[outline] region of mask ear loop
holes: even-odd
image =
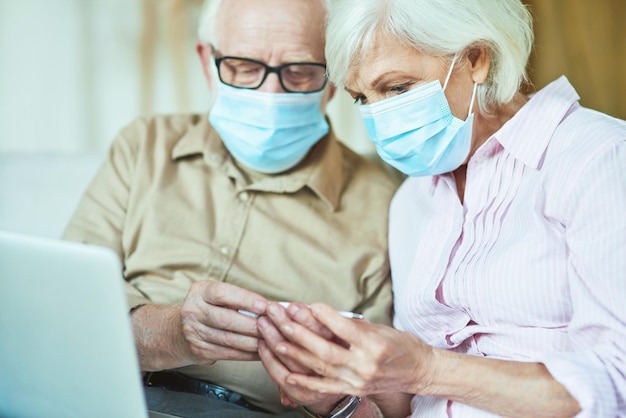
[[[458,56],[458,54],[456,54],[453,58],[443,86],[443,90],[445,91],[448,82],[451,76],[452,71],[455,63]],[[475,98],[477,91],[477,83],[474,83],[473,88],[472,95],[469,107],[468,114],[468,118],[470,114],[471,115]]]
[[[472,95],[468,112],[468,118],[472,113],[472,111],[475,98],[477,92],[477,88],[478,84],[476,83],[474,83]]]
[[[453,68],[458,56],[458,54],[455,54],[451,63],[450,68],[447,74],[446,78],[444,82],[443,88],[444,92],[446,88],[449,80],[450,79]]]

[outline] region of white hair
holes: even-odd
[[[200,14],[197,34],[198,38],[201,42],[212,44],[217,47],[217,29],[218,21],[217,17],[222,3],[228,0],[204,0]],[[329,10],[331,0],[320,0],[325,9]],[[257,0],[262,2],[264,0]]]
[[[488,48],[490,59],[490,69],[485,83],[479,86],[477,93],[478,105],[483,112],[510,101],[519,90],[522,82],[527,80],[526,67],[533,43],[532,16],[520,0],[334,0],[329,13],[326,37],[326,55],[330,80],[339,86],[345,86],[349,65],[358,63],[371,44],[375,35],[380,34],[392,37],[427,54],[451,58],[476,46]]]
[[[198,30],[197,35],[199,40],[205,43],[212,44],[216,44],[216,37],[217,15],[223,0],[205,0],[203,3],[200,14],[198,24]]]

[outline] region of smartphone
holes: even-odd
[[[364,318],[363,314],[346,311],[338,311],[339,314],[344,317],[352,319],[364,319]],[[259,318],[260,315],[255,313],[240,309],[238,312],[244,315],[249,316],[255,318]],[[289,306],[290,302],[279,302],[279,304],[286,308]]]

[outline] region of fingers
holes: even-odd
[[[256,320],[241,314],[234,310],[205,304],[198,305],[192,300],[186,299],[180,310],[182,330],[186,337],[192,337],[226,347],[234,347],[246,351],[256,351],[257,340],[260,336],[256,324]]]
[[[264,297],[256,293],[240,287],[227,283],[212,281],[195,282],[191,287],[190,292],[198,292],[204,302],[210,305],[225,307],[230,308],[235,310],[239,309],[251,312],[257,314],[264,314],[267,306],[268,302]]]
[[[294,408],[298,407],[299,403],[290,399],[288,395],[285,391],[281,390],[279,391],[280,395],[281,404]]]
[[[286,309],[291,319],[300,324],[324,338],[329,340],[333,338],[332,332],[318,321],[313,315],[308,305],[297,303],[291,303]],[[268,309],[273,305],[269,304]]]
[[[334,394],[343,395],[348,393],[360,396],[363,395],[342,380],[330,377],[304,375],[302,374],[289,374],[285,380],[286,384],[291,386],[298,387],[302,390],[324,394]]]
[[[302,388],[302,384],[308,390],[324,393],[343,394],[347,393],[360,394],[363,388],[363,379],[359,377],[358,367],[361,362],[361,350],[343,341],[347,335],[349,340],[354,343],[359,342],[358,336],[362,327],[373,326],[369,322],[346,318],[333,309],[324,305],[315,305],[318,312],[305,309],[313,318],[299,318],[302,322],[315,321],[320,323],[315,327],[325,330],[323,336],[328,337],[327,331],[332,331],[331,339],[325,338],[281,312],[281,308],[269,303],[267,311],[268,315],[280,337],[266,337],[266,342],[276,357],[286,364],[295,363],[304,368],[309,369],[314,373],[293,373],[288,376],[286,383],[292,386],[296,386]],[[299,310],[290,315],[297,318],[301,314]],[[263,336],[267,334],[262,330]]]
[[[239,348],[233,348],[221,345],[210,343],[202,339],[198,339],[190,336],[186,341],[190,351],[195,359],[194,363],[201,364],[211,364],[218,360],[256,361],[260,359],[257,350],[251,351],[245,351]]]
[[[285,315],[276,314],[271,303],[268,309],[269,319],[271,320],[276,330],[280,332],[280,337],[267,339],[266,340],[273,352],[277,354],[281,359],[287,358],[308,370],[312,370],[315,373],[323,375],[332,375],[334,372],[333,367],[335,363],[340,364],[344,361],[347,356],[348,352],[344,347],[326,339],[313,332],[307,328],[293,321]]]
[[[292,407],[296,407],[304,401],[298,398],[299,393],[294,393],[293,388],[289,388],[285,382],[285,378],[291,373],[271,350],[264,341],[260,341],[259,346],[259,355],[262,362],[272,380],[278,384],[280,391],[281,404]]]
[[[223,330],[250,336],[259,337],[255,318],[239,313],[238,309],[245,310],[256,313],[264,313],[267,305],[267,300],[257,294],[230,284],[211,281],[195,282],[191,287],[181,309],[181,315],[185,320],[202,324],[209,328]],[[204,334],[200,330],[198,334]]]
[[[318,321],[331,331],[330,332],[350,346],[359,342],[360,331],[359,322],[364,320],[361,319],[357,320],[345,318],[334,309],[327,305],[320,303],[315,303],[310,306],[311,312],[317,321]]]
[[[299,337],[317,339],[323,342],[327,341],[307,328],[293,321],[287,314],[283,307],[275,303],[271,303],[268,307],[268,317],[259,319],[259,329],[266,343],[276,356],[293,372],[311,373],[315,370],[309,366],[322,363],[316,357],[306,350],[296,345],[290,343],[289,341],[297,342],[297,338],[293,339],[294,330],[304,333],[308,337]],[[289,354],[285,355],[288,349]]]
[[[266,344],[270,347],[275,347],[280,343],[285,341],[284,337],[268,318],[262,316],[258,321],[259,330]],[[311,370],[291,360],[290,358],[282,356],[278,353],[274,353],[290,372],[305,373],[303,374],[311,373]]]
[[[298,323],[282,313],[282,308],[271,302],[267,310],[268,316],[280,331],[286,339],[299,345],[306,349],[319,355],[326,351],[331,351],[326,355],[330,358],[336,357],[338,348],[349,348],[350,344],[346,343],[345,335],[354,335],[358,336],[359,332],[357,324],[360,320],[347,319],[329,306],[320,304],[311,305],[323,310],[318,315],[307,307],[297,310],[292,316],[299,318]],[[337,344],[325,344],[319,340],[333,341]],[[301,328],[306,328],[310,332],[304,332]],[[324,319],[325,323],[320,320],[317,315]],[[301,325],[304,321],[306,326]]]
[[[212,281],[195,282],[191,287],[180,309],[181,332],[191,352],[196,358],[198,362],[204,362],[220,360],[258,360],[258,341],[260,337],[255,318],[239,313],[238,308],[258,313],[263,313],[268,303],[262,296],[230,284]]]
[[[287,379],[291,376],[294,376],[284,365],[276,355],[272,351],[266,342],[260,340],[259,347],[259,354],[262,362],[271,378],[277,383],[280,389],[281,403],[288,406],[295,407],[299,405],[308,405],[321,402],[333,404],[337,402],[337,397],[333,395],[329,395],[325,392],[319,391],[312,391],[301,386],[290,384]]]
[[[256,353],[258,345],[258,338],[255,336],[245,335],[244,333],[232,330],[237,328],[242,329],[245,327],[230,327],[230,330],[214,327],[183,317],[181,322],[182,326],[182,333],[190,347],[198,349],[203,352],[207,350],[203,344],[204,343],[211,346],[222,347],[225,349],[231,349],[251,353]]]
[[[260,341],[259,344],[259,351],[258,351],[260,359],[272,380],[278,384],[281,389],[280,393],[281,395],[281,404],[288,406],[298,406],[292,404],[294,403],[282,389],[285,383],[285,379],[290,373],[290,372],[268,347],[264,341]]]
[[[259,354],[263,363],[271,377],[280,386],[281,400],[282,405],[296,406],[299,404],[309,404],[327,400],[328,396],[324,393],[311,391],[296,385],[289,384],[284,380],[293,373],[306,374],[313,374],[310,369],[277,352],[272,350],[281,343],[288,343],[280,332],[271,321],[269,317],[261,317],[258,322],[259,329],[265,340],[259,342]],[[279,307],[274,314],[275,318],[279,318],[281,323],[287,323],[291,321],[286,312]],[[307,318],[299,318],[305,322]],[[313,319],[308,312],[309,319]],[[335,396],[330,399],[335,400]]]
[[[263,341],[259,341],[259,349],[258,351],[260,359],[267,371],[271,378],[276,382],[280,383],[284,381],[287,376],[291,373],[269,348],[267,344]]]

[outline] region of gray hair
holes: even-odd
[[[533,43],[532,16],[520,0],[334,0],[330,9],[327,27],[326,55],[330,80],[339,86],[345,86],[349,65],[358,63],[370,46],[375,35],[379,33],[389,35],[429,55],[451,57],[464,52],[475,46],[485,46],[489,52],[491,64],[487,80],[478,88],[477,95],[478,105],[483,112],[510,101],[519,90],[522,82],[527,80],[526,67]]]
[[[212,44],[216,44],[216,37],[217,15],[223,0],[204,0],[199,17],[197,35],[199,40],[205,43]]]
[[[217,47],[217,28],[218,22],[217,18],[221,5],[225,0],[204,0],[200,13],[197,34],[199,40],[205,43],[210,43]],[[329,11],[331,0],[320,0],[325,9]]]

